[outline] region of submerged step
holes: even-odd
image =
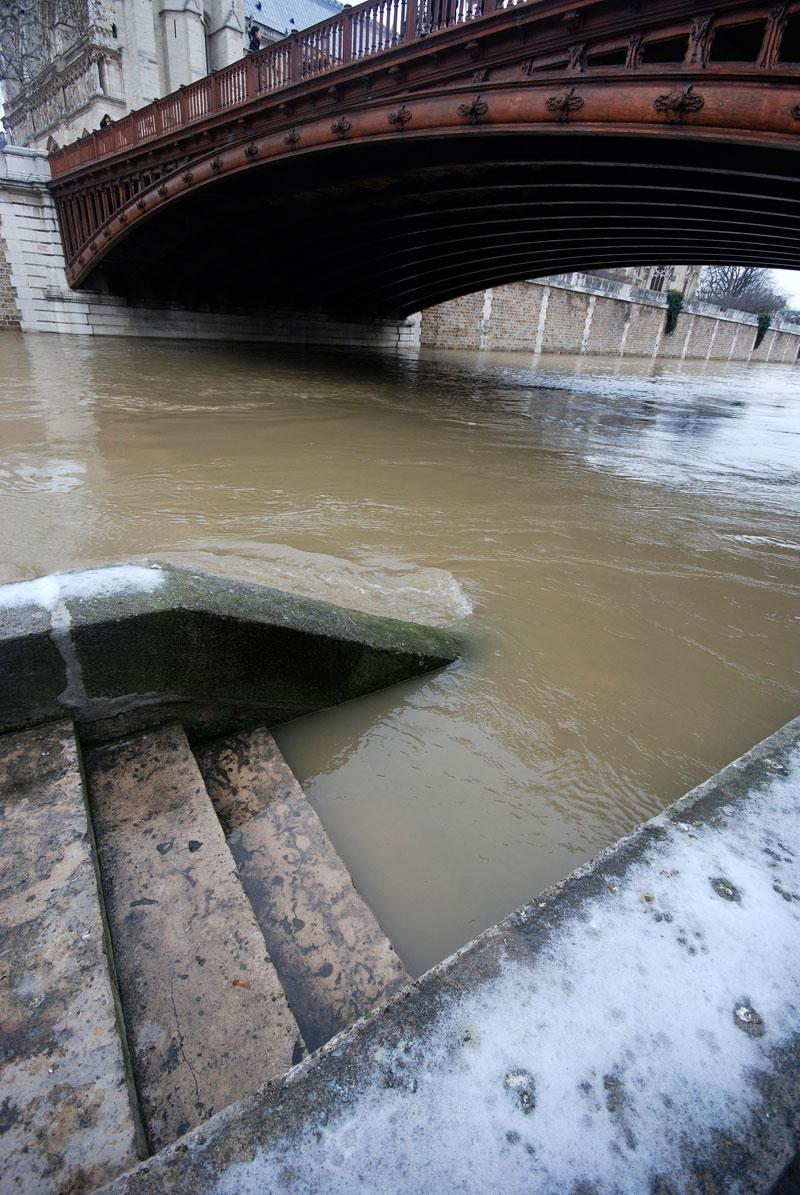
[[[355,889],[348,870],[268,731],[258,728],[207,746],[198,752],[198,762],[225,831],[242,880],[308,1048],[314,1050],[404,986],[410,978],[368,905]]]
[[[91,804],[124,1013],[143,1117],[152,1149],[159,1149],[276,1074],[285,1073],[304,1053],[297,1026],[238,877],[221,828],[182,727],[171,726],[97,749],[86,757]]]
[[[68,1192],[72,1195],[90,1191],[137,1161],[135,1131],[108,960],[104,947],[104,929],[77,749],[71,723],[63,722],[0,738],[0,804],[3,828],[0,862],[0,1022],[3,1031],[0,1064],[0,1183],[3,1192]]]

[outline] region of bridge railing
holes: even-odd
[[[528,0],[369,0],[345,9],[334,16],[245,57],[126,116],[112,124],[50,154],[51,174],[55,178],[105,157],[152,140],[285,87],[355,61],[360,61],[437,32]]]

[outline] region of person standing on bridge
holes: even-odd
[[[261,48],[261,35],[257,26],[254,25],[250,27],[249,34],[249,38],[248,51],[252,53],[258,52]]]

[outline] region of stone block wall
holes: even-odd
[[[586,295],[550,287],[545,320],[538,350],[548,353],[576,353],[580,352],[590,299]]]
[[[488,349],[511,349],[524,350],[536,340],[542,304],[542,291],[525,283],[516,283],[494,290],[491,294],[491,307],[488,325],[484,331],[484,347]]]
[[[779,323],[768,332],[758,349],[753,349],[757,328],[757,317],[692,300],[686,303],[673,334],[665,335],[666,297],[619,281],[573,274],[527,282],[521,282],[464,296],[422,312],[419,342],[425,347],[473,349],[479,348],[596,356],[627,356],[676,360],[726,360],[795,363],[800,356],[800,326]]]
[[[422,327],[424,331],[422,343],[429,343],[456,349],[477,349],[481,347],[481,328],[484,304],[484,292],[477,292],[429,309],[424,314]]]

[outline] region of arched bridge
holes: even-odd
[[[370,0],[190,85],[50,156],[71,286],[104,282],[123,296],[202,304],[317,308],[337,314],[401,315],[482,287],[558,271],[662,262],[758,264],[800,269],[800,0],[784,3],[737,0],[531,0],[527,3],[487,0]]]

